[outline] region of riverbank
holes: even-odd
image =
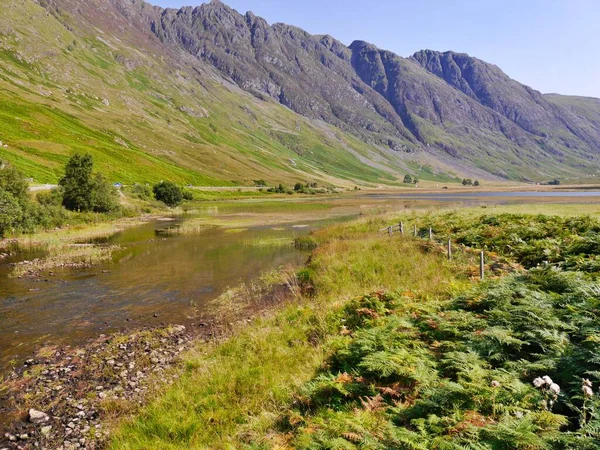
[[[207,448],[237,447],[263,442],[288,443],[299,435],[297,426],[293,436],[287,436],[286,427],[299,418],[286,416],[298,398],[305,396],[304,387],[331,364],[330,358],[339,342],[361,330],[352,330],[348,324],[352,316],[376,313],[374,318],[389,315],[386,310],[399,311],[403,314],[421,313],[420,306],[440,307],[477,285],[477,253],[457,251],[453,263],[446,260],[443,246],[397,236],[391,242],[388,236],[377,231],[402,219],[410,230],[414,222],[424,233],[430,225],[444,233],[449,232],[443,227],[454,222],[443,216],[446,212],[408,211],[377,215],[370,212],[352,223],[332,225],[301,241],[304,248],[313,248],[310,263],[288,285],[301,294],[250,323],[241,323],[235,327],[235,338],[227,341],[192,343],[182,357],[175,355],[174,366],[178,372],[178,381],[172,389],[160,384],[141,400],[151,400],[150,406],[123,423],[123,415],[132,414],[129,399],[117,408],[118,414],[99,413],[99,421],[105,429],[113,429],[111,448]],[[483,215],[498,215],[515,210],[515,206],[493,206],[453,212],[461,218],[460,227],[466,232]],[[596,213],[597,206],[517,206],[523,212],[558,212],[564,215],[578,215],[584,210]],[[50,371],[59,371],[60,377],[68,377],[72,370],[66,362],[50,361]],[[237,311],[240,299],[252,296],[247,289],[235,295],[229,294],[229,310]],[[495,265],[497,276],[514,269],[508,260]],[[300,410],[300,423],[320,429],[321,425],[312,424]],[[348,377],[342,377],[334,388],[347,389]],[[527,224],[534,226],[539,220],[529,215]],[[358,298],[352,310],[347,308],[351,301]],[[398,307],[398,302],[409,306],[405,311]],[[335,380],[346,372],[330,374]],[[69,425],[70,421],[62,429],[65,434]],[[501,234],[502,229],[491,228]],[[95,389],[83,391],[87,395]],[[402,316],[409,321],[417,319]]]
[[[298,289],[292,271],[282,269],[263,274],[255,280],[228,290],[212,302],[214,308],[209,312],[190,312],[194,317],[187,327],[182,325],[135,328],[108,335],[103,334],[84,345],[72,347],[43,346],[22,365],[15,366],[0,382],[0,448],[15,449],[71,449],[82,448],[94,450],[106,448],[110,426],[114,421],[135,413],[150,399],[155,397],[183,374],[187,366],[181,357],[183,352],[216,346],[260,316],[269,315],[271,310],[298,295]]]
[[[209,349],[193,349],[183,357],[187,369],[173,386],[169,387],[138,414],[114,427],[110,449],[240,448],[435,448],[445,442],[449,445],[500,445],[512,448],[572,448],[578,442],[592,449],[599,436],[593,431],[599,418],[594,414],[596,380],[595,345],[582,345],[581,336],[600,336],[598,326],[592,323],[596,299],[592,293],[595,254],[589,245],[595,238],[587,232],[600,229],[600,224],[589,218],[491,214],[480,210],[469,214],[445,213],[417,216],[422,234],[432,225],[442,242],[381,234],[378,230],[407,216],[370,217],[320,230],[302,241],[302,245],[314,248],[309,265],[297,274],[303,295],[266,318],[258,320],[227,341]],[[476,246],[489,248],[485,282],[478,281]],[[564,248],[563,257],[553,256],[544,270],[531,255],[546,258],[548,248]],[[449,233],[456,236],[454,261],[447,261],[444,242]],[[522,239],[518,245],[506,246],[516,232]],[[582,379],[593,394],[580,395]],[[581,256],[563,269],[573,253]],[[583,331],[574,323],[587,323]],[[564,303],[572,305],[565,313]]]

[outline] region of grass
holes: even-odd
[[[563,216],[505,214],[480,208],[456,212],[410,212],[410,220],[417,220],[426,228],[432,223],[442,234],[458,226],[457,241],[473,246],[486,245],[499,254],[490,253],[489,268],[496,267],[495,275],[482,284],[472,280],[475,252],[457,246],[454,262],[447,261],[442,246],[429,241],[378,233],[380,229],[401,219],[396,215],[368,215],[352,222],[329,226],[297,241],[299,247],[313,249],[309,264],[298,272],[295,299],[248,325],[226,341],[198,347],[184,357],[185,374],[139,413],[115,426],[111,449],[239,448],[358,449],[410,449],[501,448],[530,449],[598,448],[598,396],[581,397],[581,379],[590,378],[595,390],[598,382],[596,306],[598,269],[594,263],[597,250],[593,233],[600,225],[591,218],[573,217],[568,209]],[[564,250],[562,258],[551,259],[548,267],[525,269],[516,265],[531,247],[542,246],[550,233]],[[533,387],[532,379],[549,374],[563,389],[555,397],[549,386]],[[244,298],[262,294],[259,290],[231,292],[229,304],[234,306]],[[502,247],[501,243],[516,233],[523,237],[523,247]],[[574,266],[564,265],[575,251],[580,253]],[[542,205],[534,210],[554,211],[554,206]]]
[[[174,387],[169,389],[135,418],[121,425],[114,437],[112,449],[240,448],[260,436],[265,436],[275,420],[288,408],[294,392],[314,375],[326,358],[325,343],[331,335],[337,315],[347,301],[357,295],[390,286],[408,290],[423,299],[435,296],[446,296],[469,283],[466,279],[458,279],[454,267],[437,254],[425,253],[409,240],[390,247],[388,240],[374,232],[381,224],[381,219],[368,218],[349,225],[339,225],[316,233],[313,238],[320,242],[311,263],[300,277],[301,287],[306,294],[313,292],[313,297],[302,296],[268,316],[255,321],[226,342],[200,347],[185,357],[186,372]]]

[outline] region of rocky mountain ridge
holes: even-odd
[[[498,67],[465,54],[424,50],[405,58],[360,40],[347,46],[330,35],[312,35],[294,26],[279,23],[271,25],[251,12],[241,14],[218,0],[195,7],[165,9],[137,0],[100,0],[93,2],[62,0],[25,0],[37,12],[42,8],[48,13],[44,21],[70,36],[55,49],[49,41],[38,52],[60,55],[68,69],[60,71],[42,56],[43,65],[34,69],[48,80],[48,68],[70,74],[85,68],[75,86],[56,77],[57,89],[67,93],[77,85],[107,92],[105,110],[137,106],[138,121],[155,122],[152,129],[173,130],[174,119],[181,124],[165,157],[175,165],[215,178],[235,177],[241,158],[250,158],[257,174],[273,172],[266,166],[264,143],[279,155],[278,171],[303,178],[310,176],[350,179],[397,180],[406,172],[434,178],[465,175],[516,180],[542,180],[557,176],[568,178],[596,173],[600,154],[600,100],[543,94],[508,77]],[[132,141],[130,145],[144,153],[160,142],[148,143],[143,132],[137,141],[129,138],[121,120],[113,131],[118,142]],[[228,154],[228,163],[210,160],[215,145]],[[236,134],[225,140],[206,137],[226,131]],[[28,58],[22,43],[6,47]],[[5,27],[24,37],[29,32],[7,23]],[[251,141],[250,153],[238,153]],[[180,136],[188,136],[185,151]],[[18,156],[28,158],[25,148]],[[284,116],[285,123],[273,123]]]

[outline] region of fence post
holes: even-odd
[[[484,251],[481,251],[480,256],[480,279],[483,280],[484,280]]]
[[[417,226],[418,225],[414,224],[414,237],[417,237]]]
[[[452,246],[451,239],[449,239],[448,242],[448,260],[452,260]]]
[[[429,239],[432,240],[433,238],[433,232],[431,226],[429,229]]]
[[[403,236],[404,232],[404,226],[402,220],[399,224],[400,228],[400,232]]]
[[[393,230],[391,226],[389,226],[388,229],[389,236],[392,236],[393,232]]]

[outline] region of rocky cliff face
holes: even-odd
[[[549,164],[562,161],[571,153],[584,165],[595,161],[600,151],[600,132],[595,124],[573,109],[569,110],[549,101],[540,93],[509,78],[497,67],[464,54],[424,50],[407,59],[358,40],[347,47],[330,36],[313,36],[297,28],[282,24],[269,25],[265,20],[250,13],[240,14],[218,0],[195,8],[147,10],[144,15],[151,31],[163,42],[185,51],[216,68],[249,92],[270,98],[307,117],[319,119],[354,133],[363,139],[392,148],[409,152],[436,149],[451,157],[474,161],[481,152],[498,157],[497,171],[492,164],[476,163],[499,176],[511,176],[501,167],[507,164]]]

